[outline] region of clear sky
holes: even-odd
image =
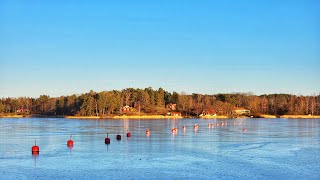
[[[139,88],[152,87],[156,89],[161,87],[169,91],[210,94],[236,92],[251,92],[255,94],[274,93],[288,93],[308,95],[320,94],[320,1],[316,0],[151,0],[103,0],[99,1],[61,0],[44,1],[22,0],[0,0],[0,97],[14,96],[12,97],[26,96],[37,97],[42,94],[53,96],[67,95],[86,92],[90,90],[99,91],[116,89],[120,90],[129,87]]]

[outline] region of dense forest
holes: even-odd
[[[219,115],[232,115],[234,107],[243,107],[250,110],[253,115],[265,114],[276,115],[283,115],[288,114],[293,115],[297,114],[302,115],[320,115],[320,95],[308,96],[284,94],[254,95],[250,93],[217,94],[213,95],[179,93],[175,92],[171,93],[161,88],[155,90],[151,88],[139,89],[129,88],[120,91],[116,90],[99,92],[99,93],[92,91],[83,94],[57,97],[50,97],[46,95],[42,95],[38,98],[21,97],[17,98],[4,98],[0,99],[0,114],[30,114],[63,116],[68,115],[93,116],[105,116],[127,114],[167,114],[168,110],[165,106],[171,103],[177,104],[177,111],[181,112],[183,116],[197,116],[207,110],[212,110]],[[130,107],[130,112],[125,112],[122,110],[124,106]]]

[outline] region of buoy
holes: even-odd
[[[176,128],[172,128],[172,133],[177,133],[178,129],[175,127]]]
[[[107,134],[107,138],[105,138],[105,144],[110,144],[110,138],[108,138],[108,132]]]
[[[198,126],[196,123],[194,126],[195,129],[199,127]]]
[[[32,146],[32,154],[39,154],[39,148],[36,144],[36,140],[35,139],[35,144],[36,145]]]
[[[73,140],[71,139],[72,135],[70,135],[70,138],[67,142],[67,146],[69,147],[73,147]]]
[[[117,134],[116,139],[120,141],[121,140],[121,136],[118,131],[118,136]]]
[[[245,129],[244,127],[243,132],[246,133],[246,128]]]
[[[126,135],[127,137],[131,137],[131,133],[127,130],[127,134]]]
[[[186,130],[186,126],[184,126],[186,125],[182,126],[183,131],[185,132]]]
[[[151,134],[150,130],[146,130],[146,134],[149,135]]]

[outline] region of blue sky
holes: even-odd
[[[260,0],[228,0],[224,1],[212,0],[199,0],[123,1],[119,0],[109,1],[75,1],[67,0],[45,1],[1,0],[0,8],[0,97],[14,96],[12,97],[26,96],[37,97],[42,94],[53,96],[67,95],[86,92],[92,89],[96,91],[119,89],[130,87],[139,88],[152,87],[156,89],[162,87],[169,91],[210,94],[236,92],[251,92],[255,94],[274,93],[288,93],[309,95],[320,93],[320,0]]]

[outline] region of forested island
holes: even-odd
[[[128,89],[97,92],[91,91],[87,93],[77,95],[75,94],[69,96],[51,97],[47,95],[42,95],[38,98],[23,97],[15,98],[8,97],[0,99],[0,116],[11,115],[20,115],[59,116],[87,116],[106,117],[124,115],[132,116],[151,115],[167,115],[171,111],[179,112],[183,117],[196,117],[205,112],[213,112],[219,116],[226,116],[230,117],[234,116],[234,108],[241,107],[250,110],[250,116],[258,117],[261,115],[273,115],[277,116],[286,115],[320,115],[320,95],[306,96],[301,95],[281,94],[255,95],[251,93],[235,93],[207,95],[208,94],[190,94],[173,92],[169,92],[161,88],[155,90],[149,87],[144,89],[126,88]],[[174,110],[170,105],[175,105]]]

